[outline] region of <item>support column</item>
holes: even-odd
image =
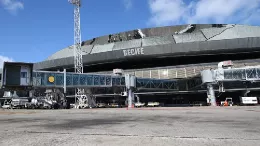
[[[212,84],[208,84],[207,88],[208,92],[207,91],[208,95],[208,96],[210,100],[211,106],[217,106],[216,103],[216,99],[214,89]]]
[[[67,91],[66,88],[67,90],[66,85],[67,87],[66,78],[66,70],[65,68],[63,72],[64,74],[64,87],[63,85],[64,91],[65,96]]]
[[[128,97],[128,108],[132,108],[134,97],[134,93],[133,91],[136,87],[136,78],[133,76],[129,74],[126,74],[125,77],[125,83],[127,91]]]
[[[134,104],[132,102],[134,98],[134,93],[133,93],[131,88],[129,89],[128,90],[128,108],[132,108],[132,104]]]
[[[63,80],[64,78],[63,83],[64,83],[63,90],[63,104],[62,102],[63,108],[67,109],[70,108],[66,95],[67,95],[67,87],[66,76],[67,72],[65,68],[63,70],[64,76]]]

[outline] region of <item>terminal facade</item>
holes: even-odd
[[[195,78],[201,74],[201,71],[209,69],[213,70],[218,68],[218,63],[227,60],[232,60],[233,64],[232,68],[240,68],[259,65],[260,33],[260,27],[256,26],[251,26],[228,24],[215,24],[199,25],[194,24],[190,25],[171,26],[155,28],[139,29],[115,34],[111,34],[82,42],[84,71],[86,73],[109,74],[113,74],[113,69],[117,68],[122,69],[124,74],[128,74],[133,75],[138,78],[165,79],[186,79]],[[152,92],[147,90],[139,90],[144,93],[134,97],[142,102],[159,102],[167,106],[185,104],[194,104],[201,103],[206,104],[208,95],[204,92],[198,93],[173,93],[170,91],[163,91],[165,94],[144,94]],[[34,70],[45,71],[62,71],[65,69],[69,72],[74,72],[73,51],[73,47],[70,46],[55,53],[50,56],[45,60],[34,64]],[[107,102],[105,103],[118,102],[124,104],[125,100],[124,97],[106,96],[115,93],[120,93],[125,90],[122,88],[100,88],[98,89],[91,89],[93,94],[102,95],[97,98],[97,102]],[[218,102],[228,97],[232,97],[235,102],[239,102],[239,97],[244,96],[245,91],[240,90],[230,92],[220,93],[216,93]],[[258,91],[256,90],[249,93],[255,96],[258,95]],[[68,90],[68,95],[74,95],[74,90]],[[42,90],[36,93],[42,95]]]

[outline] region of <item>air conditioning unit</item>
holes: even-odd
[[[233,62],[230,60],[226,61],[223,61],[218,64],[218,68],[221,69],[219,68],[229,69],[233,66]]]
[[[113,74],[118,75],[122,75],[123,74],[123,70],[121,69],[113,69]]]

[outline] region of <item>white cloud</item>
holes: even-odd
[[[123,3],[126,10],[127,10],[131,9],[133,4],[132,1],[133,0],[123,0]]]
[[[0,4],[4,7],[4,9],[8,10],[11,14],[16,14],[18,10],[20,10],[24,9],[24,6],[22,2],[15,0],[0,0]]]
[[[245,0],[195,0],[191,1],[183,0],[149,0],[149,5],[151,16],[149,20],[149,24],[156,25],[184,24],[185,23],[245,23],[249,24],[252,23],[258,19],[260,15],[260,0],[249,0],[251,1]]]
[[[5,56],[1,56],[0,54],[0,68],[4,67],[3,66],[3,63],[6,62],[11,62],[15,61],[11,58]]]

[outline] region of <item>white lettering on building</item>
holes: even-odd
[[[129,56],[142,55],[144,54],[144,49],[142,48],[133,48],[131,49],[123,50],[124,56]]]

